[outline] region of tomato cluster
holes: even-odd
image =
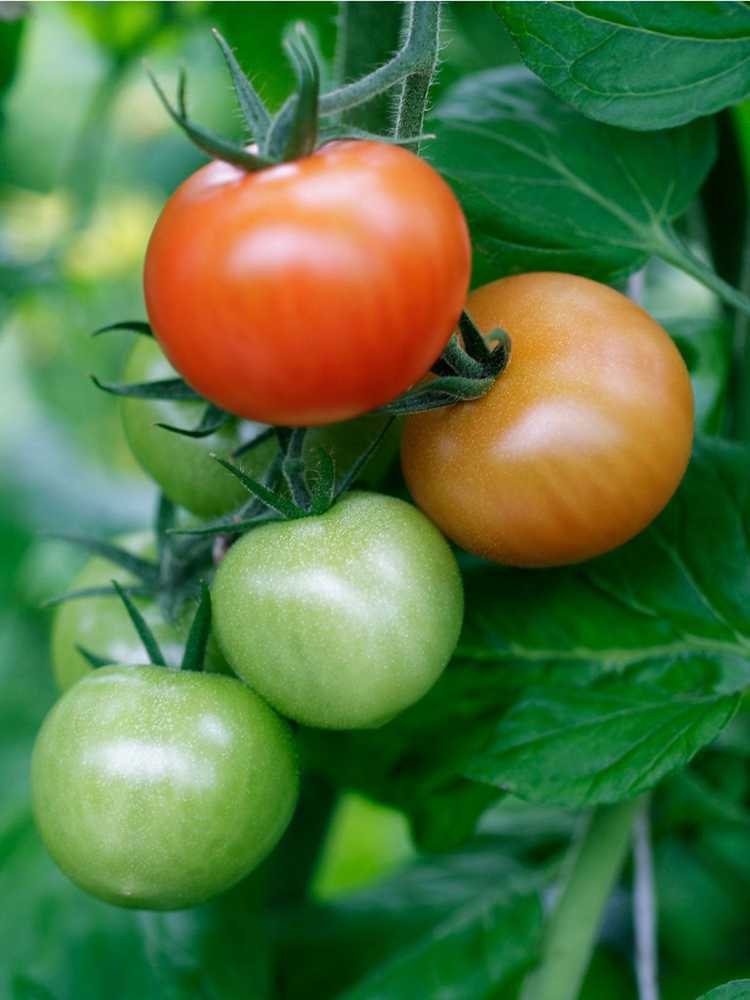
[[[526,274],[495,281],[468,297],[470,250],[464,217],[449,188],[425,162],[397,147],[367,141],[331,142],[308,157],[252,173],[216,160],[188,179],[168,201],[149,244],[145,269],[146,302],[155,339],[140,338],[126,368],[130,382],[182,378],[204,399],[123,398],[123,426],[134,455],[170,500],[198,518],[217,518],[222,534],[211,588],[215,637],[202,672],[175,669],[188,639],[190,599],[166,622],[154,594],[134,597],[139,613],[165,651],[166,667],[147,665],[128,610],[107,591],[63,605],[55,621],[52,660],[63,696],[45,721],[33,754],[34,814],[51,855],[78,885],[111,902],[134,907],[181,908],[208,898],[249,873],[281,836],[293,810],[299,779],[292,724],[334,729],[378,727],[425,695],[444,669],[457,645],[463,614],[462,578],[446,537],[479,556],[522,567],[553,565],[587,559],[625,542],[651,521],[675,491],[687,464],[692,438],[692,395],[686,368],[667,334],[643,311],[614,289],[570,274]],[[483,397],[406,416],[401,443],[402,474],[417,505],[378,492],[399,439],[382,414],[366,415],[432,374],[465,305],[479,331],[506,330],[513,347],[507,368]],[[358,470],[356,491],[299,502],[299,466],[312,478],[321,450],[328,458],[316,472]],[[76,588],[134,581],[98,557],[83,569]],[[210,432],[192,437],[158,425],[194,426],[208,400],[223,417]],[[282,446],[290,427],[312,427],[292,464]],[[248,522],[247,484],[270,509]],[[152,539],[125,539],[135,555],[156,556]],[[377,457],[360,469],[357,457],[385,430]],[[454,339],[434,371],[450,371],[460,347]],[[259,428],[251,420],[283,428],[246,447]],[[112,665],[94,671],[88,649]]]

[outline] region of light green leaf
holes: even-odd
[[[659,129],[672,127],[715,112],[750,95],[750,11],[745,3],[731,2],[572,3],[566,2],[499,3],[495,5],[519,48],[525,63],[561,98],[586,115],[614,125],[635,129]]]
[[[470,221],[479,280],[495,278],[503,274],[542,269],[577,272],[608,281],[640,267],[652,255],[672,246],[670,223],[686,209],[698,191],[715,157],[715,139],[711,120],[701,120],[671,131],[646,134],[626,131],[591,121],[561,102],[540,81],[523,69],[511,68],[474,73],[449,90],[438,105],[428,130],[438,136],[425,149],[430,160],[453,186]]]

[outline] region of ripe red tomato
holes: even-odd
[[[471,552],[505,564],[533,567],[565,564],[590,558],[622,544],[647,526],[671,498],[687,466],[693,438],[693,402],[689,376],[681,356],[665,331],[643,310],[615,290],[586,278],[556,273],[533,273],[500,279],[472,293],[466,308],[483,333],[499,326],[509,332],[513,346],[509,366],[483,399],[408,417],[402,435],[402,463],[407,483],[417,503],[450,538]]]
[[[427,163],[402,148],[372,141],[336,141],[303,159],[251,173],[215,160],[188,178],[168,201],[156,225],[148,247],[143,278],[150,322],[171,363],[197,391],[224,409],[249,419],[280,425],[320,425],[351,418],[390,401],[424,375],[449,338],[465,300],[470,272],[470,246],[464,215],[449,187]]]

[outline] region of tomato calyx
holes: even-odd
[[[436,377],[424,381],[376,411],[400,416],[443,407],[480,398],[490,390],[509,362],[511,351],[511,339],[503,329],[495,329],[486,340],[496,342],[491,349],[467,312],[461,314],[459,325],[463,347],[457,335],[453,335],[439,358],[431,368]]]
[[[213,158],[227,162],[249,172],[259,171],[279,163],[307,156],[327,141],[345,138],[367,138],[398,143],[418,144],[425,137],[420,134],[427,92],[437,59],[439,24],[439,3],[428,0],[404,4],[405,33],[402,48],[386,63],[361,78],[320,95],[320,61],[310,34],[302,22],[295,23],[285,34],[283,47],[295,73],[298,88],[285,102],[277,114],[272,116],[248,76],[244,73],[229,44],[215,28],[212,32],[225,60],[241,112],[253,145],[226,138],[192,120],[187,111],[187,80],[183,70],[178,77],[176,103],[172,103],[150,69],[146,70],[157,95],[167,113],[194,145]],[[403,84],[392,133],[387,136],[375,135],[337,123],[321,127],[321,119],[328,116],[336,117],[389,91]]]

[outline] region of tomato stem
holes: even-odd
[[[420,17],[420,7],[429,6],[424,4],[411,4],[409,12],[408,38],[414,36],[414,45],[421,55],[419,65],[404,79],[396,108],[393,135],[399,139],[412,136],[418,136],[422,131],[428,95],[438,58],[440,22],[440,5],[435,3],[435,9],[429,18]]]
[[[750,297],[727,282],[714,272],[710,266],[694,256],[692,252],[682,241],[671,227],[656,234],[653,251],[659,258],[683,271],[712,291],[724,302],[741,312],[750,316]]]
[[[631,842],[631,833],[635,819],[643,800],[638,799],[598,808],[588,819],[580,837],[572,846],[566,862],[559,895],[548,921],[543,943],[541,964],[527,978],[521,995],[523,1000],[576,1000],[592,954],[605,906],[625,861]]]

